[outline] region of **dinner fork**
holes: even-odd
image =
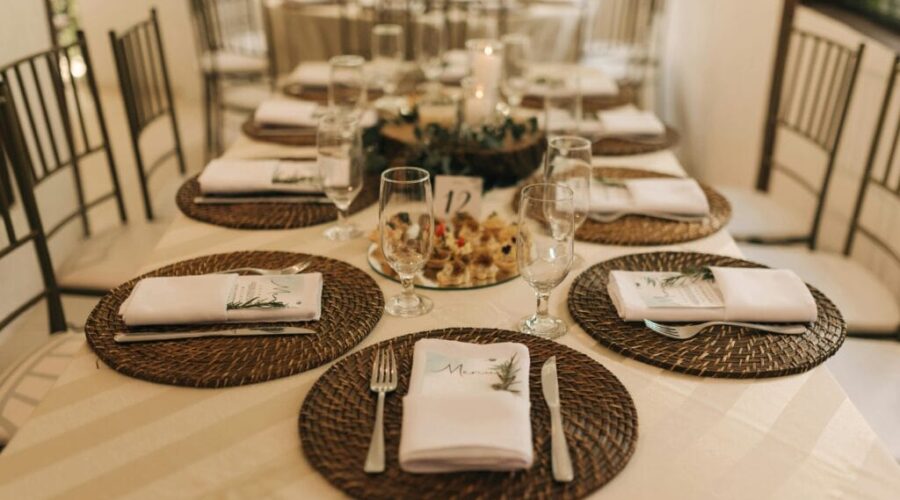
[[[260,275],[290,275],[297,274],[307,269],[312,263],[308,261],[302,261],[280,269],[270,269],[247,267],[234,268],[221,271],[216,271],[215,274],[228,274],[240,272],[245,272]]]
[[[780,334],[795,335],[804,334],[807,330],[807,325],[801,324],[795,324],[779,326],[777,325],[766,325],[754,323],[722,321],[713,321],[696,324],[676,326],[663,324],[645,319],[644,324],[650,329],[662,335],[679,340],[686,340],[692,338],[710,326],[719,325],[727,325],[743,327],[754,330]]]
[[[398,374],[395,356],[392,348],[388,346],[386,355],[382,348],[377,352],[373,362],[370,384],[370,390],[378,394],[376,417],[367,457],[363,470],[368,473],[381,473],[385,470],[384,448],[383,414],[385,395],[395,390],[398,384]]]

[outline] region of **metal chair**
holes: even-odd
[[[179,171],[182,175],[186,173],[186,169],[164,51],[162,44],[156,9],[152,8],[149,20],[139,22],[118,35],[112,29],[109,33],[121,91],[125,106],[146,216],[149,221],[155,218],[148,184],[150,176],[163,164],[174,156],[177,161]],[[174,143],[173,148],[146,165],[141,150],[141,134],[159,119],[166,117],[170,119]]]
[[[8,111],[1,118],[0,133],[7,144],[22,143],[24,153],[13,159],[12,167],[30,177],[35,190],[53,193],[55,203],[42,207],[47,237],[54,252],[76,235],[81,237],[78,252],[68,252],[65,259],[54,262],[60,289],[64,294],[99,295],[135,275],[143,254],[155,245],[157,228],[129,227],[114,160],[109,146],[107,129],[84,34],[79,32],[76,43],[43,51],[0,68],[0,85],[7,98]]]
[[[270,86],[275,86],[276,68],[268,47],[268,39],[260,0],[191,0],[191,10],[204,84],[204,107],[206,126],[207,156],[215,156],[222,152],[223,146],[224,111],[247,113],[252,112],[258,102],[238,102],[226,95],[226,84],[233,86],[232,91],[251,85],[268,82]]]
[[[814,249],[846,117],[865,45],[849,47],[817,34],[793,28],[788,31],[781,58],[777,57],[766,124],[763,153],[757,187],[758,191],[723,187],[722,191],[732,204],[734,216],[728,228],[738,241],[768,244],[782,244],[803,243]],[[799,143],[824,155],[826,162],[819,175],[806,172],[816,166],[797,162],[790,165],[776,156],[776,141],[787,139],[786,134]],[[781,189],[798,188],[813,199],[814,208],[811,220],[799,210],[778,200],[769,193],[773,181],[779,181]]]
[[[844,315],[851,335],[862,337],[893,338],[900,340],[900,249],[896,234],[896,222],[877,220],[877,214],[900,215],[900,167],[895,160],[900,138],[900,94],[897,89],[900,59],[895,57],[869,154],[856,199],[843,254],[798,248],[756,245],[741,245],[747,257],[775,266],[791,268],[811,284],[819,288],[834,301]],[[862,266],[854,257],[863,254],[873,270]],[[893,127],[888,127],[888,118],[893,109]],[[891,279],[894,285],[893,291],[884,284]],[[819,232],[822,228],[817,224],[814,231]]]

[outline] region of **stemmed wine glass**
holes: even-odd
[[[363,185],[363,165],[364,161],[359,116],[354,113],[349,114],[336,111],[331,111],[321,117],[317,132],[317,154],[318,176],[323,192],[335,204],[338,214],[338,223],[327,229],[324,234],[330,240],[342,241],[357,237],[362,233],[356,226],[347,220],[347,212],[352,202],[361,190]]]
[[[379,212],[379,224],[381,248],[387,262],[397,274],[403,287],[402,293],[386,300],[385,311],[392,315],[403,317],[416,317],[427,313],[434,307],[431,299],[414,293],[413,282],[415,276],[424,266],[431,254],[433,242],[434,225],[432,209],[432,191],[430,175],[426,170],[415,167],[396,167],[383,171],[381,178]]]
[[[579,229],[586,219],[590,211],[591,184],[593,179],[592,160],[592,143],[587,139],[576,136],[559,136],[550,138],[544,169],[544,182],[561,184],[570,188],[573,194],[575,232]],[[584,261],[575,253],[575,266],[579,265]]]
[[[519,33],[512,33],[502,37],[504,61],[503,67],[502,90],[513,112],[520,105],[528,87],[527,73],[530,56],[530,40],[526,35]]]
[[[443,55],[445,48],[445,20],[442,10],[433,10],[427,13],[420,14],[415,21],[415,57],[426,79],[425,89],[427,93],[433,96],[440,92],[441,86],[439,81],[443,68]]]
[[[365,60],[359,55],[339,55],[331,58],[329,62],[330,68],[330,77],[328,91],[328,98],[329,106],[332,110],[347,114],[361,115],[366,104],[367,92],[364,71]]]
[[[405,53],[403,28],[396,24],[380,24],[373,27],[371,45],[374,75],[378,83],[385,91],[385,95],[376,101],[376,107],[387,110],[397,110],[402,108],[406,102],[403,98],[396,95],[401,76],[401,69]]]
[[[563,281],[571,268],[574,250],[574,234],[575,230],[573,192],[569,187],[559,184],[540,183],[527,186],[522,191],[519,205],[518,230],[516,241],[517,261],[520,275],[535,291],[537,298],[536,313],[523,319],[518,326],[521,332],[547,338],[556,338],[566,333],[568,327],[563,320],[549,315],[548,306],[551,291]]]

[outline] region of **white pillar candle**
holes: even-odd
[[[483,86],[473,82],[475,87],[470,94],[466,96],[464,103],[464,119],[466,124],[470,126],[478,126],[483,124],[489,117],[495,106],[495,101],[496,97],[495,93],[489,94]]]

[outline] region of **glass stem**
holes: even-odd
[[[400,276],[400,279],[402,287],[402,294],[405,300],[409,301],[414,300],[414,276]]]
[[[339,226],[346,229],[349,225],[347,210],[346,208],[337,207],[337,215],[338,219],[337,222]]]
[[[546,318],[548,315],[550,292],[537,292],[536,294],[537,298],[536,315],[539,318]]]

